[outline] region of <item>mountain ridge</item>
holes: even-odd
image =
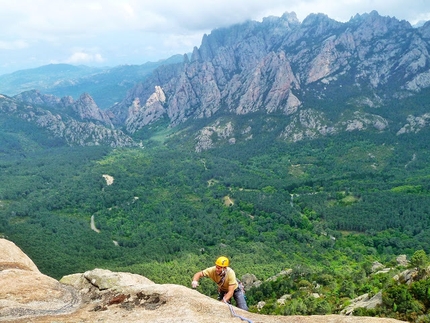
[[[139,65],[123,65],[112,67],[108,67],[98,68],[81,65],[77,66],[68,64],[51,64],[31,69],[17,71],[9,74],[0,75],[0,93],[11,96],[14,96],[26,91],[37,90],[46,94],[54,95],[58,97],[71,96],[76,99],[84,92],[90,93],[100,107],[105,109],[112,105],[126,94],[127,89],[142,80],[156,68],[162,65],[171,64],[182,61],[182,55],[174,55],[172,57],[154,62],[149,62]]]
[[[200,47],[195,47],[191,55],[181,55],[182,62],[175,61],[155,68],[127,92],[123,99],[107,109],[101,109],[89,94],[81,95],[71,113],[65,109],[64,102],[71,98],[56,99],[57,109],[77,122],[95,122],[102,127],[107,127],[105,140],[91,139],[88,135],[82,140],[68,140],[69,144],[99,144],[106,141],[111,146],[138,145],[143,134],[147,137],[153,124],[161,122],[165,129],[179,130],[183,125],[198,122],[199,126],[187,135],[197,151],[214,148],[218,145],[231,144],[252,138],[270,128],[264,125],[267,118],[275,117],[283,128],[274,134],[279,140],[290,141],[319,138],[348,131],[366,131],[371,129],[402,134],[410,119],[417,117],[427,121],[426,113],[405,115],[399,110],[403,125],[392,130],[396,122],[386,117],[389,108],[430,88],[430,21],[415,29],[406,21],[379,15],[376,11],[354,16],[347,22],[338,22],[323,14],[311,14],[300,23],[295,13],[286,13],[279,17],[266,17],[261,22],[251,21],[215,30],[203,37]],[[32,91],[16,95],[9,100],[38,105],[39,110],[46,108],[46,102],[40,99],[46,95]],[[122,131],[129,139],[112,143],[110,131]],[[260,126],[239,122],[243,117],[253,115],[260,120]],[[104,137],[100,130],[93,138]],[[63,136],[57,132],[54,136]],[[81,134],[75,133],[77,139]]]

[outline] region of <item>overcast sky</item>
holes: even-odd
[[[176,54],[182,54],[192,51],[194,46],[199,47],[203,35],[216,28],[223,27],[250,19],[260,21],[264,16],[280,16],[286,12],[295,12],[300,22],[311,13],[323,13],[338,21],[347,22],[353,15],[368,13],[375,9],[381,15],[409,21],[413,25],[421,21],[430,21],[430,0],[237,0],[54,0],[0,0],[0,75],[23,69],[32,68],[53,63],[67,63],[76,65],[101,66],[114,66],[128,64],[141,64],[166,58]]]

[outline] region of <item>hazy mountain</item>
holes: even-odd
[[[182,61],[182,55],[176,55],[164,60],[154,62],[150,62],[140,65],[125,65],[114,67],[96,68],[85,66],[75,66],[67,64],[52,64],[32,69],[23,70],[0,76],[0,93],[12,96],[25,91],[34,90],[38,90],[45,94],[51,94],[60,97],[67,96],[71,96],[76,99],[84,92],[89,93],[97,103],[99,107],[104,108],[111,106],[116,102],[122,100],[129,88],[140,82],[156,68],[163,65],[176,63]]]

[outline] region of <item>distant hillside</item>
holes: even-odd
[[[81,65],[77,66],[65,64],[52,64],[36,68],[19,71],[13,73],[0,76],[0,93],[12,96],[30,90],[38,90],[45,94],[51,94],[60,97],[67,96],[71,96],[76,99],[85,92],[90,94],[97,103],[100,108],[104,109],[123,99],[127,91],[137,83],[143,81],[154,69],[163,65],[179,63],[183,61],[183,55],[176,55],[167,59],[156,62],[150,62],[140,65],[126,65],[114,67],[96,68]]]

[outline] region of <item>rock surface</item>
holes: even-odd
[[[97,322],[114,323],[121,322],[186,323],[243,322],[240,318],[233,316],[228,306],[187,287],[170,284],[157,284],[142,276],[129,273],[122,273],[101,269],[96,269],[84,273],[65,276],[59,281],[42,274],[28,257],[14,243],[0,238],[0,322],[38,322],[42,323],[65,322]],[[338,315],[316,316],[270,316],[251,313],[232,307],[234,313],[256,323],[353,323],[357,322],[370,323],[388,323],[401,322],[393,319],[357,317]]]
[[[16,245],[11,242],[4,239],[0,239],[0,321],[9,321],[13,318],[26,317],[30,317],[36,315],[49,315],[59,313],[70,313],[76,310],[80,304],[80,298],[76,290],[70,286],[65,285],[52,278],[42,274],[28,256],[23,253]]]

